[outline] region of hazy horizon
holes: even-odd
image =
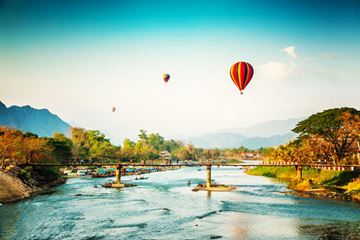
[[[22,0],[0,2],[0,100],[7,105],[29,105],[35,108],[46,108],[72,125],[101,130],[118,144],[126,137],[134,139],[141,128],[168,137],[191,136],[222,129],[250,126],[261,122],[278,119],[300,118],[329,108],[344,107],[360,108],[360,82],[358,78],[360,74],[360,4],[356,1],[334,1],[330,4],[325,1],[277,1],[270,4],[266,1],[201,1],[197,2],[185,1],[174,3],[166,1],[76,1],[62,0],[29,2]],[[254,77],[242,96],[231,80],[229,74],[230,65],[238,61],[247,61],[254,66]],[[162,73],[169,73],[172,77],[166,85],[162,79]],[[110,111],[113,106],[118,109],[114,112]]]

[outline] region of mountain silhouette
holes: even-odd
[[[36,134],[41,137],[48,137],[52,136],[54,132],[60,132],[68,136],[71,126],[56,115],[52,113],[46,109],[35,109],[28,105],[20,107],[21,106],[16,106],[6,107],[6,105],[0,101],[0,125],[15,128],[25,132],[31,132]]]

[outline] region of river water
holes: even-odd
[[[192,192],[191,190],[196,184],[204,181],[206,174],[205,168],[183,168],[179,170],[147,174],[148,179],[135,181],[135,176],[128,176],[121,178],[126,182],[135,183],[139,186],[119,190],[115,189],[95,188],[94,185],[99,185],[108,179],[77,178],[69,179],[65,184],[58,187],[51,193],[37,196],[21,202],[0,206],[0,239],[148,239],[360,239],[360,204],[329,200],[318,200],[299,197],[292,195],[285,185],[268,178],[248,175],[238,168],[222,167],[213,167],[212,177],[216,182],[235,185],[237,189],[232,192]],[[191,180],[191,187],[187,184]]]

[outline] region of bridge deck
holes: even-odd
[[[87,167],[94,166],[100,167],[103,166],[110,166],[133,167],[198,167],[209,166],[234,167],[254,167],[259,166],[282,167],[293,166],[310,167],[345,167],[347,168],[352,167],[359,168],[360,165],[340,165],[336,166],[332,165],[327,165],[305,164],[250,164],[246,163],[240,164],[213,164],[215,163],[209,164],[144,164],[122,163],[92,163],[94,164],[87,163],[82,164],[24,164],[19,166],[35,166],[64,167],[68,167],[89,166]]]

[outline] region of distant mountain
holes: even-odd
[[[278,120],[273,120],[260,123],[247,127],[242,127],[226,129],[217,131],[217,133],[221,133],[219,132],[226,133],[236,133],[241,134],[248,137],[268,137],[276,135],[283,135],[289,133],[295,127],[297,123],[306,118],[290,118],[292,119]]]
[[[218,148],[237,147],[241,146],[241,142],[248,140],[248,138],[240,134],[226,133],[209,133],[207,134],[201,135],[199,136],[191,137],[185,140],[186,142],[190,142],[195,145],[194,146],[198,147],[209,148]]]
[[[69,134],[70,125],[58,117],[57,115],[53,114],[46,109],[36,109],[31,107],[27,105],[22,107],[16,106],[12,106],[8,108],[0,100],[0,125],[14,127],[20,130],[34,133],[42,137],[47,137],[52,136],[54,132],[59,132],[63,133],[67,135]]]
[[[257,149],[261,147],[268,147],[280,145],[285,143],[297,136],[293,133],[288,133],[281,135],[275,135],[268,137],[247,137],[243,135],[239,134],[229,133],[214,133],[212,134],[207,134],[199,136],[189,138],[184,141],[191,142],[194,146],[198,147],[207,148],[236,148],[242,146],[251,149]]]
[[[197,147],[210,148],[234,148],[242,146],[252,149],[257,149],[261,147],[269,147],[283,144],[295,138],[296,134],[292,133],[291,131],[302,118],[293,119],[279,120],[274,120],[261,123],[248,127],[242,127],[222,130],[198,136],[191,137],[183,139],[186,142],[190,142]]]

